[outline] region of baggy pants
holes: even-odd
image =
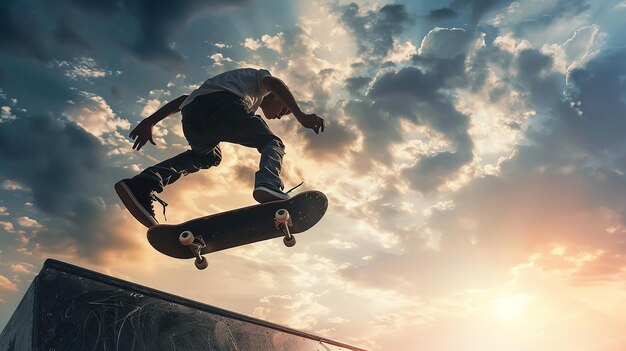
[[[183,131],[191,149],[158,164],[147,168],[135,177],[147,182],[150,189],[160,193],[164,187],[177,181],[181,176],[219,165],[222,158],[221,150],[219,146],[219,142],[229,142],[257,149],[261,155],[259,169],[255,175],[255,187],[261,185],[282,190],[284,185],[280,178],[282,162],[285,147],[281,139],[274,135],[267,124],[260,116],[248,111],[241,98],[233,94],[225,92],[219,92],[196,97],[193,102],[183,108],[182,112],[182,121]]]

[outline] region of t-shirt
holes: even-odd
[[[193,91],[183,102],[179,108],[181,110],[198,96],[204,95],[216,92],[229,92],[241,97],[250,112],[256,111],[260,105],[264,97],[271,92],[261,83],[263,78],[271,75],[269,71],[264,69],[259,69],[245,68],[243,69],[237,69],[225,72],[208,79],[198,88]]]

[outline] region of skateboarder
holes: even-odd
[[[255,175],[254,199],[260,203],[290,198],[288,194],[283,191],[284,185],[280,178],[281,166],[285,147],[281,139],[272,132],[265,121],[254,112],[260,107],[267,119],[279,119],[291,112],[302,126],[312,130],[317,134],[324,131],[324,120],[315,114],[307,114],[301,111],[288,87],[279,79],[272,76],[268,70],[247,68],[228,71],[207,80],[189,95],[183,95],[169,102],[143,120],[131,131],[130,136],[134,141],[133,149],[140,150],[148,141],[155,145],[152,135],[152,127],[163,119],[177,112],[181,111],[183,132],[190,146],[189,150],[144,170],[133,178],[122,180],[115,185],[116,191],[127,208],[136,219],[147,227],[158,224],[154,214],[153,201],[159,201],[163,206],[163,214],[167,204],[153,194],[162,192],[164,187],[175,182],[182,176],[204,169],[219,165],[222,157],[219,143],[223,141],[256,148],[261,155],[259,169]]]

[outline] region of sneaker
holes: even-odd
[[[157,201],[163,205],[163,213],[165,214],[166,203],[154,195],[153,191],[146,186],[140,181],[132,179],[124,179],[115,184],[115,189],[118,195],[130,213],[142,224],[148,228],[149,228],[159,223],[156,219],[153,205],[153,201]]]
[[[263,185],[255,187],[253,193],[253,197],[256,201],[260,203],[264,203],[281,200],[286,200],[290,198],[288,194],[280,190]]]

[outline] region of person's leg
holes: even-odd
[[[261,155],[259,165],[259,169],[255,175],[255,186],[264,185],[280,190],[284,188],[283,183],[280,178],[285,147],[281,139],[273,134],[265,122],[258,116],[252,115],[243,120],[239,120],[237,124],[237,131],[222,138],[223,141],[230,142],[257,149]]]
[[[274,134],[266,123],[260,116],[245,112],[231,111],[230,121],[227,125],[221,138],[221,141],[230,142],[257,149],[261,155],[259,165],[259,169],[255,175],[255,190],[253,194],[255,199],[260,202],[265,202],[288,198],[289,196],[282,192],[284,185],[280,177],[285,147],[281,139]]]
[[[204,154],[193,150],[188,150],[182,153],[153,166],[147,168],[133,179],[143,181],[146,187],[158,193],[162,192],[164,187],[173,183],[182,176],[197,172],[201,169],[207,169],[213,166],[217,166],[221,161],[221,151],[218,144]]]
[[[186,151],[174,157],[164,161],[154,166],[149,167],[138,175],[130,179],[126,179],[122,180],[115,185],[116,191],[124,204],[132,215],[141,223],[148,228],[159,223],[156,219],[153,205],[153,201],[159,201],[164,207],[164,215],[166,203],[154,195],[153,192],[161,192],[165,186],[173,183],[183,175],[185,175],[196,172],[201,169],[207,169],[213,166],[217,166],[221,160],[221,152],[219,146],[215,146],[211,151],[205,154],[201,154],[195,151],[191,150]]]
[[[147,168],[138,175],[130,179],[124,179],[116,184],[115,188],[123,203],[135,218],[147,227],[157,224],[152,201],[159,201],[165,207],[166,203],[156,197],[153,192],[161,193],[164,187],[177,181],[181,176],[196,172],[201,169],[205,169],[219,165],[222,157],[218,142],[206,128],[207,124],[204,120],[211,114],[206,112],[206,108],[211,106],[204,103],[197,103],[195,101],[183,110],[183,130],[190,145],[191,149],[158,164]],[[205,102],[206,98],[201,100]]]

